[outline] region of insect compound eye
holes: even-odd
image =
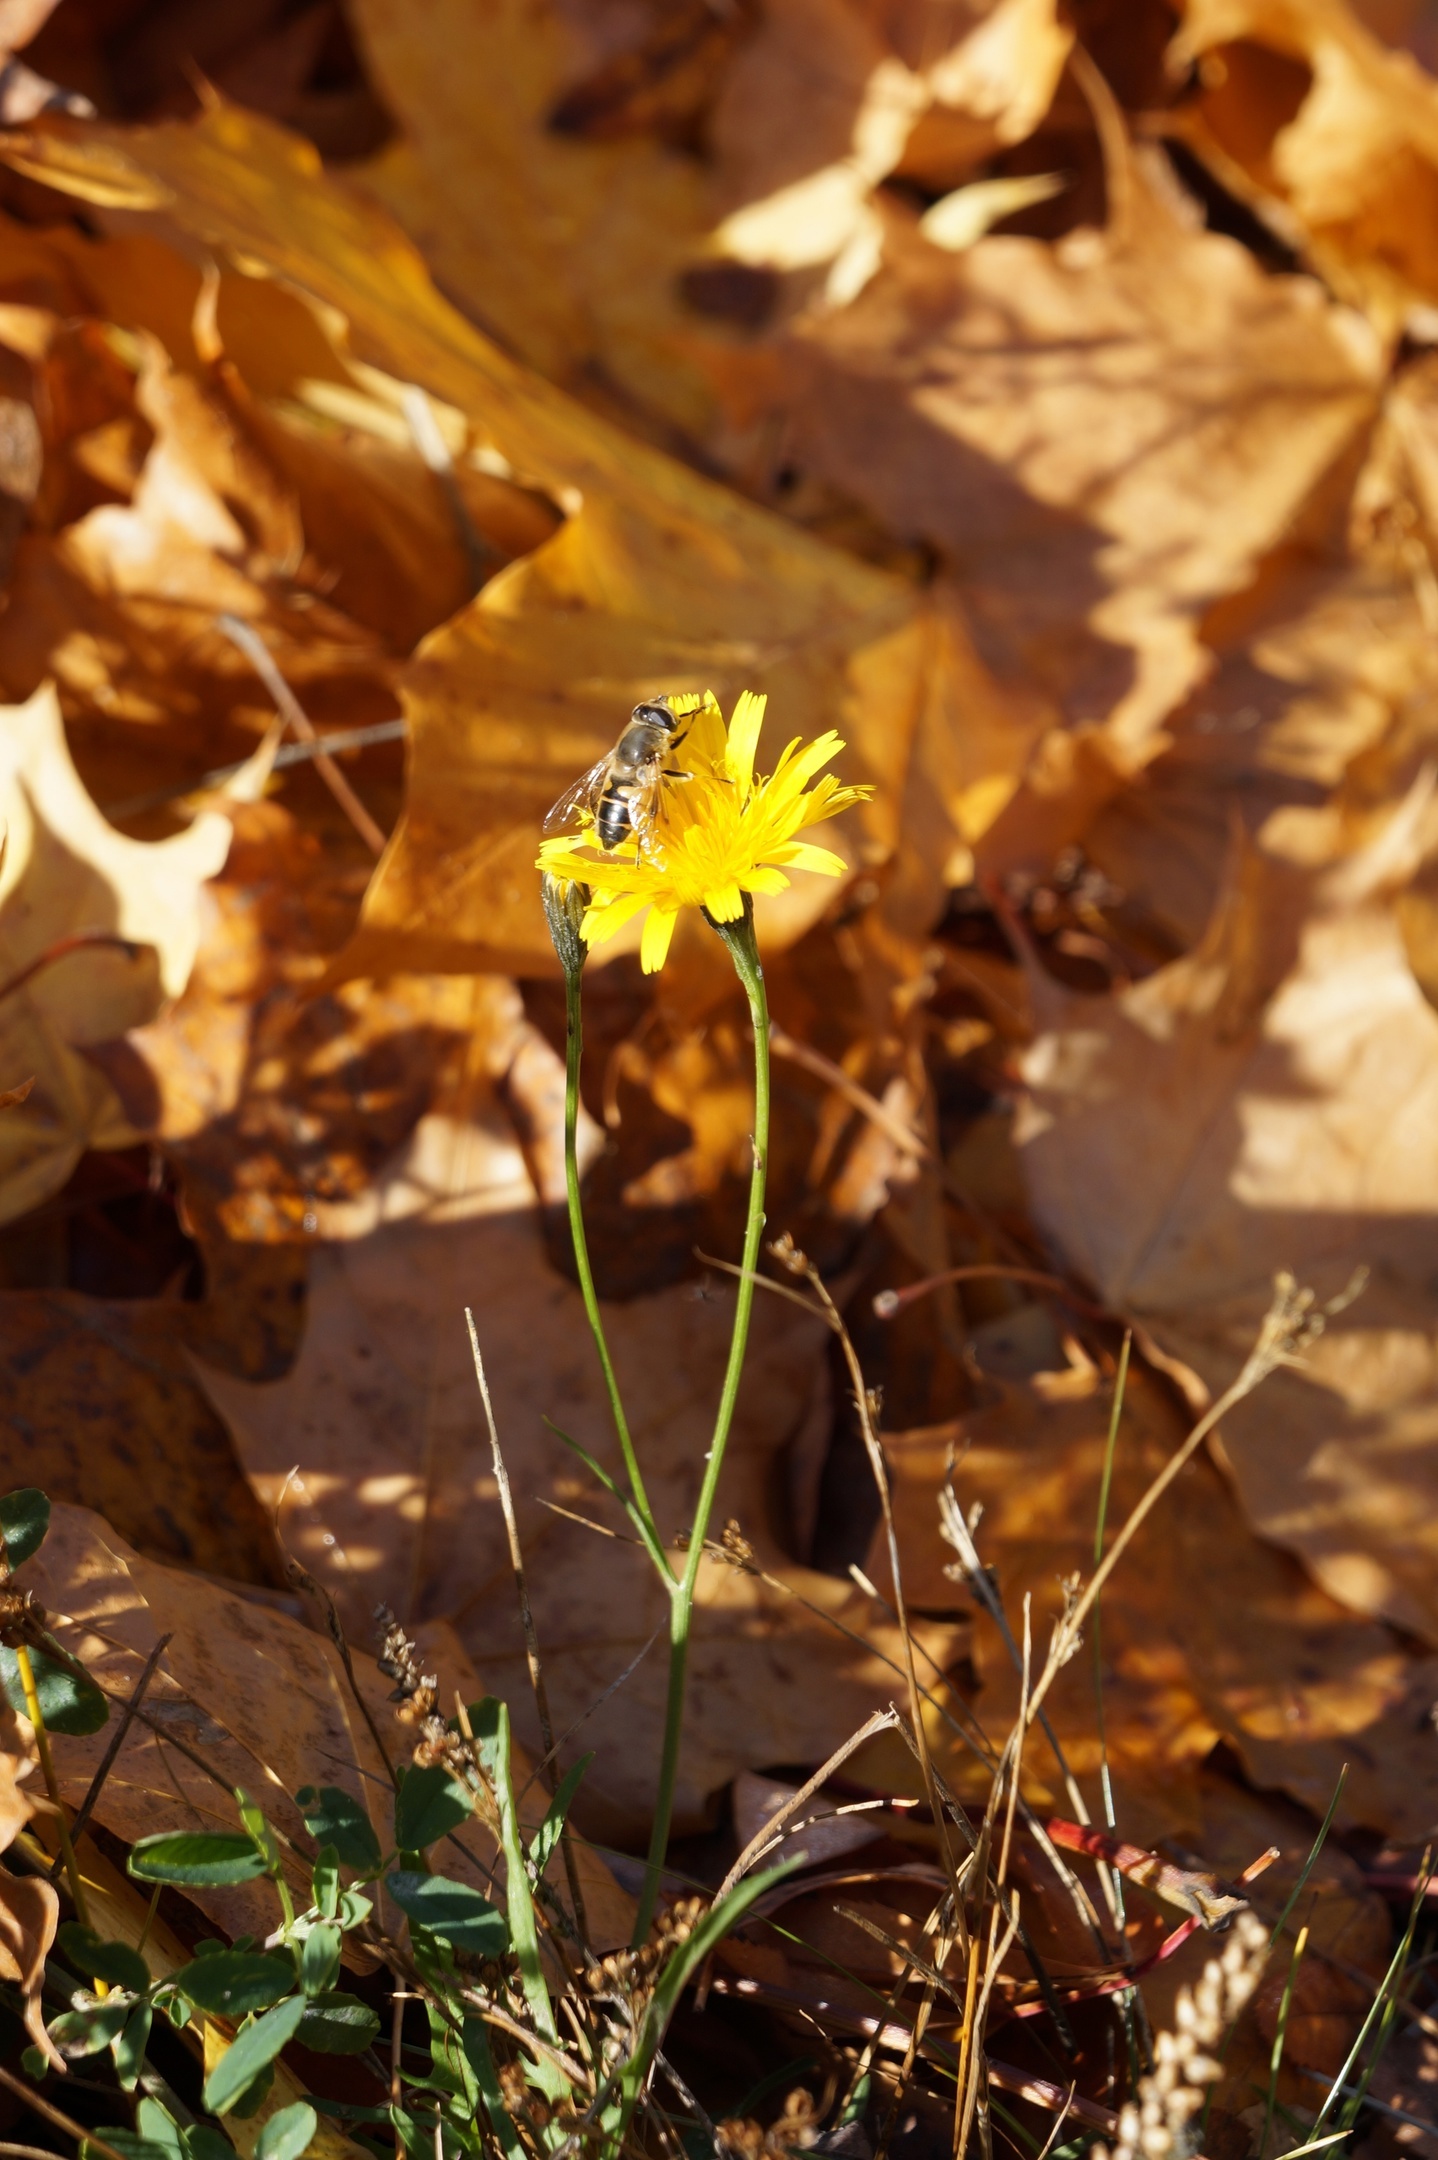
[[[634,707],[631,718],[633,722],[661,727],[666,730],[672,730],[676,724],[675,717],[667,704],[659,701],[646,701]]]

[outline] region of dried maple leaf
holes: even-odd
[[[577,1292],[547,1268],[537,1224],[514,1210],[515,1155],[490,1144],[488,1159],[470,1160],[471,1190],[430,1197],[428,1213],[315,1255],[305,1345],[289,1379],[263,1388],[204,1374],[258,1493],[280,1508],[281,1534],[360,1627],[379,1597],[415,1614],[446,1616],[530,1736],[512,1574],[460,1308],[472,1302],[518,1508],[534,1611],[557,1730],[585,1717],[585,1744],[599,1750],[584,1789],[585,1821],[608,1836],[633,1832],[647,1817],[663,1712],[663,1661],[653,1653],[668,1605],[649,1563],[547,1419],[607,1461],[613,1451],[600,1380]],[[850,1585],[788,1565],[767,1524],[773,1458],[827,1410],[821,1337],[772,1299],[755,1314],[744,1395],[717,1506],[738,1518],[760,1561],[806,1604],[719,1560],[703,1567],[692,1660],[698,1717],[686,1742],[679,1805],[686,1822],[701,1820],[707,1796],[743,1768],[824,1757],[896,1686],[897,1634]],[[728,1338],[728,1297],[678,1288],[612,1305],[605,1321],[657,1519],[670,1532],[688,1519],[703,1465]],[[649,1643],[651,1652],[609,1700],[602,1698]],[[871,1651],[830,1628],[834,1618],[866,1635]],[[611,1535],[584,1527],[545,1503],[603,1523]],[[414,1190],[423,1166],[415,1160],[394,1179]],[[943,1663],[951,1639],[939,1628],[929,1646]]]
[[[1332,1321],[1296,1371],[1280,1371],[1224,1422],[1223,1443],[1249,1517],[1265,1535],[1299,1553],[1337,1598],[1434,1638],[1438,1630],[1433,1594],[1433,1514],[1425,1499],[1437,1475],[1428,1225],[1438,1170],[1432,1150],[1438,1018],[1415,983],[1389,890],[1404,878],[1426,802],[1427,778],[1384,831],[1346,860],[1336,814],[1287,810],[1265,827],[1266,850],[1249,850],[1204,943],[1192,954],[1110,999],[1081,998],[1035,978],[1038,1037],[1025,1065],[1029,1102],[1018,1138],[1035,1212],[1045,1232],[1109,1306],[1137,1314],[1215,1390],[1231,1379],[1256,1334],[1277,1270],[1292,1266],[1326,1298],[1341,1292],[1357,1267],[1371,1271],[1364,1295]]]
[[[686,322],[675,286],[704,224],[705,181],[698,162],[647,138],[603,142],[551,127],[549,118],[588,67],[581,12],[529,7],[512,0],[481,12],[451,0],[421,22],[394,0],[361,0],[354,18],[371,68],[404,132],[361,169],[364,185],[396,215],[440,277],[476,317],[552,378],[573,387],[613,384],[610,397],[631,418],[638,409],[702,438],[713,411],[705,381],[683,352]]]
[[[1000,677],[1022,681],[1047,704],[1048,732],[990,768],[987,859],[997,865],[1058,843],[1163,746],[1162,724],[1207,671],[1200,618],[1220,596],[1240,590],[1352,445],[1372,411],[1379,363],[1313,281],[1269,277],[1239,244],[1188,223],[1131,162],[1126,216],[1103,233],[1081,228],[1057,243],[993,236],[956,258],[916,237],[893,236],[884,269],[852,307],[797,327],[784,352],[791,377],[781,397],[799,464],[860,499],[892,526],[928,537],[957,571],[980,655]]]
[[[401,967],[550,967],[530,870],[538,818],[573,775],[612,744],[616,720],[638,695],[695,682],[726,695],[761,673],[787,726],[800,731],[837,721],[848,738],[851,776],[880,782],[877,800],[854,818],[854,847],[873,861],[889,856],[897,843],[899,799],[922,694],[943,697],[947,649],[922,599],[901,582],[829,549],[595,419],[501,355],[437,296],[414,255],[380,214],[317,173],[309,151],[251,117],[220,107],[192,125],[63,134],[50,124],[10,143],[5,155],[77,194],[126,188],[131,200],[166,199],[174,222],[234,256],[264,263],[323,309],[344,311],[357,356],[466,413],[512,469],[545,487],[572,513],[555,537],[487,585],[478,603],[427,645],[407,680],[412,732],[408,814],[369,895],[351,967],[370,973]],[[905,905],[917,919],[934,911],[941,860],[909,858]],[[285,193],[284,223],[271,215],[274,188]]]

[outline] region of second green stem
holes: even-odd
[[[636,1949],[646,1940],[656,1905],[671,1825],[682,1735],[691,1622],[698,1576],[743,1372],[754,1293],[755,1275],[763,1228],[770,1117],[769,1023],[763,973],[748,907],[739,923],[714,926],[726,942],[749,1003],[755,1046],[755,1100],[752,1168],[744,1244],[729,1355],[712,1440],[690,1531],[686,1568],[671,1594],[670,1651],[665,1723],[658,1791],[646,1869],[632,1939]]]

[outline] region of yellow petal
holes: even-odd
[[[767,702],[767,695],[745,691],[739,697],[729,726],[727,762],[729,775],[739,788],[741,798],[748,796],[753,786],[754,760]]]
[[[739,920],[744,913],[743,896],[737,881],[731,881],[705,892],[702,905],[716,922],[726,923]]]
[[[786,758],[770,783],[770,788],[777,800],[788,800],[800,793],[808,780],[845,747],[844,740],[830,729],[792,758]]]
[[[752,893],[773,895],[788,889],[791,881],[782,870],[770,865],[761,865],[746,873],[743,880],[745,889]]]
[[[777,859],[788,866],[830,876],[846,875],[850,867],[845,859],[833,851],[807,843],[791,842],[778,852]]]
[[[724,770],[727,742],[721,711],[711,692],[706,692],[701,706],[690,723],[680,747],[675,761],[683,769],[710,773]]]
[[[657,973],[663,966],[668,953],[678,913],[652,906],[643,926],[640,954],[642,972],[649,974]]]
[[[581,934],[587,944],[593,946],[606,941],[647,904],[649,895],[640,893],[619,893],[600,897],[588,908],[581,924]]]

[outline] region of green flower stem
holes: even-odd
[[[635,1506],[658,1540],[652,1513],[633,1445],[606,1339],[591,1270],[581,1202],[577,1149],[580,1069],[582,1058],[581,972],[576,968],[566,970],[566,1054],[565,1165],[568,1208],[577,1275],[606,1388],[619,1443]]]
[[[727,945],[749,1002],[755,1045],[755,1102],[752,1168],[747,1220],[729,1356],[711,1445],[691,1527],[685,1571],[672,1596],[668,1687],[662,1755],[653,1828],[632,1941],[636,1948],[646,1940],[656,1905],[671,1824],[682,1734],[691,1620],[697,1580],[742,1376],[754,1294],[755,1273],[765,1219],[764,1206],[770,1119],[769,1020],[762,967],[753,930],[752,907],[746,894],[744,918],[734,924],[713,924]]]

